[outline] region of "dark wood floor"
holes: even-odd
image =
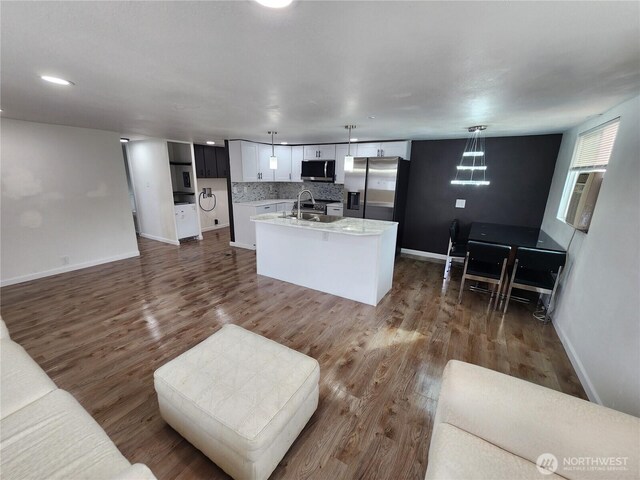
[[[176,247],[140,238],[140,257],[1,289],[2,314],[13,336],[63,389],[69,390],[96,419],[130,461],[146,463],[160,480],[227,478],[224,473],[164,423],[159,415],[152,379],[152,371],[229,323],[237,324],[316,358],[321,366],[320,407],[275,472],[272,479],[329,478],[423,479],[426,468],[429,442],[443,368],[450,358],[472,362],[577,396],[587,398],[552,326],[539,324],[531,315],[532,307],[514,304],[506,317],[486,314],[487,296],[466,291],[462,306],[456,305],[460,272],[454,270],[452,281],[442,281],[442,265],[403,257],[397,260],[392,290],[376,308],[256,275],[254,252],[230,247],[228,230],[205,233],[205,240]]]

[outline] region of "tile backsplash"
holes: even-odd
[[[307,189],[311,191],[315,198],[329,200],[342,201],[344,186],[340,184],[309,182],[298,183],[290,182],[232,182],[232,199],[233,203],[269,199],[294,199],[302,189]]]

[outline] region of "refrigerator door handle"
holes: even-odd
[[[324,177],[327,178],[327,169],[328,161],[325,161],[324,164]]]

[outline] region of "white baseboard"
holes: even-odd
[[[203,232],[220,229],[224,228],[229,227],[229,223],[227,223],[225,224],[214,225],[207,227],[205,227],[201,228],[202,233]]]
[[[140,256],[140,253],[137,249],[136,251],[114,256],[71,265],[66,265],[56,268],[21,276],[15,277],[1,281],[0,286],[6,286],[25,282],[59,274],[82,269],[117,261]]]
[[[447,258],[447,255],[417,250],[402,248],[400,253],[419,257],[438,260],[445,262]],[[454,262],[459,262],[464,263],[464,258],[453,257],[452,260]]]
[[[554,321],[552,323],[563,345],[571,363],[590,401],[603,406],[602,400],[600,398],[574,348],[571,342],[561,328]]]
[[[166,238],[148,234],[144,233],[138,233],[141,237],[165,243],[167,243],[178,246],[180,245],[180,242],[176,240]]]
[[[228,243],[230,244],[230,246],[242,248],[252,250],[256,250],[255,246],[232,241],[232,242]]]

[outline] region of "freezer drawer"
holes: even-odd
[[[196,204],[186,204],[184,205],[177,205],[174,207],[175,211],[175,217],[178,239],[193,237],[201,235],[200,234],[198,226]]]

